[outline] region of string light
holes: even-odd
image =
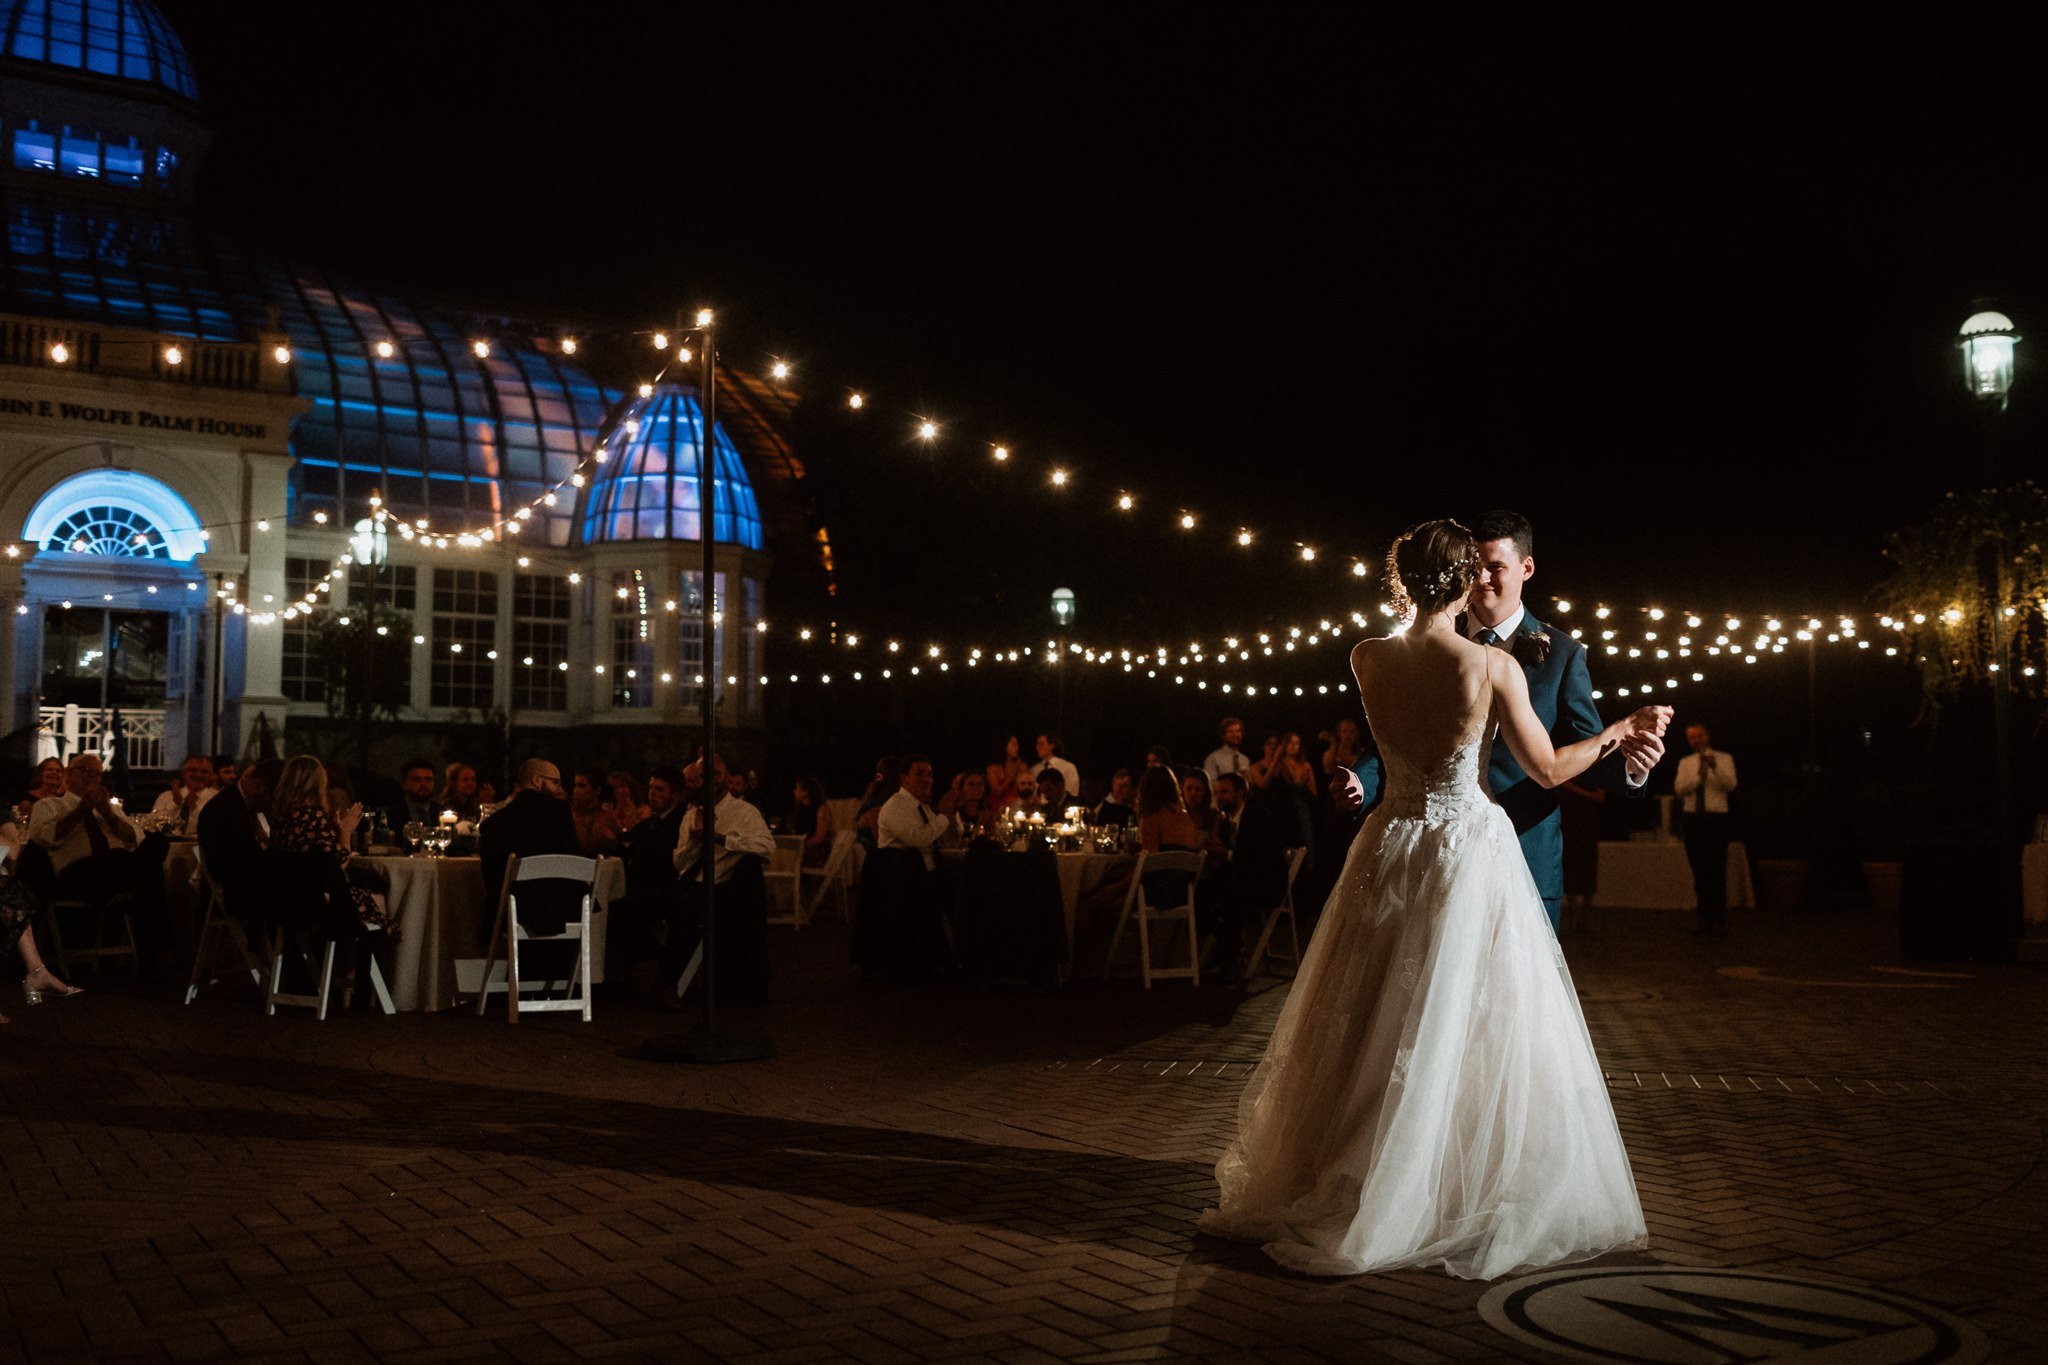
[[[791,367],[788,362],[778,359],[771,365],[771,376],[778,381],[788,380],[791,372]]]
[[[71,351],[66,343],[60,341],[52,344],[49,349],[48,355],[52,362],[60,365],[68,363],[71,357]]]
[[[390,360],[396,355],[396,349],[394,343],[387,339],[382,339],[375,343],[374,351],[380,359]]]
[[[930,442],[936,439],[939,430],[938,426],[933,420],[923,419],[919,423],[917,430],[918,437],[925,442]]]
[[[849,408],[857,411],[863,408],[866,400],[862,393],[855,391],[850,393],[847,400]]]
[[[1118,496],[1117,505],[1120,511],[1129,511],[1134,508],[1135,500],[1131,494],[1123,493]]]
[[[992,451],[992,458],[998,462],[1006,462],[1010,457],[1010,449],[1003,445],[995,445]]]
[[[477,359],[487,359],[490,354],[490,347],[487,341],[479,339],[472,342],[471,349]]]

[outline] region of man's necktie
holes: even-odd
[[[1706,780],[1707,766],[1703,757],[1700,761],[1700,783],[1694,794],[1693,811],[1704,815],[1705,811]]]
[[[929,824],[929,815],[925,806],[920,802],[917,807],[920,818],[920,824]]]
[[[1475,641],[1483,646],[1491,647],[1496,646],[1500,643],[1500,636],[1491,628],[1482,628],[1474,637]]]

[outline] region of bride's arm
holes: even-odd
[[[1621,743],[1622,738],[1634,730],[1654,730],[1670,708],[1646,707],[1604,728],[1600,734],[1557,748],[1532,709],[1524,670],[1508,653],[1489,650],[1489,667],[1501,733],[1515,759],[1539,785],[1551,789],[1580,774]]]

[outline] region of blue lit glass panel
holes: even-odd
[[[29,130],[16,130],[13,139],[13,162],[16,169],[52,170],[56,169],[56,140],[53,134]]]
[[[126,147],[107,145],[104,155],[104,178],[109,183],[124,185],[140,185],[144,170],[144,156],[142,150],[132,144]]]

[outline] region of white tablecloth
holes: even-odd
[[[1598,882],[1594,900],[1596,908],[1619,908],[1693,910],[1697,903],[1683,842],[1603,841],[1599,846]],[[1756,903],[1745,846],[1737,841],[1728,846],[1727,897],[1730,908],[1749,908]]]
[[[387,905],[398,934],[390,988],[394,1005],[399,1010],[443,1010],[457,1004],[457,960],[483,959],[497,906],[486,904],[479,857],[357,857],[353,862],[383,869],[389,882]],[[593,983],[603,981],[606,912],[610,899],[624,893],[624,864],[615,857],[599,860],[591,935]]]

